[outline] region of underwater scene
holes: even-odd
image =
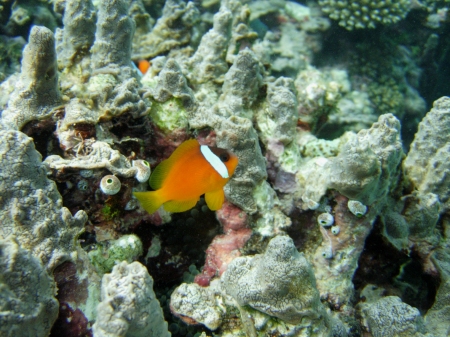
[[[0,2],[0,337],[9,337],[385,337],[450,337],[450,94],[450,0],[246,0],[4,0]]]

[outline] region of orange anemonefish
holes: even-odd
[[[143,75],[147,72],[151,65],[150,62],[144,59],[142,59],[138,61],[138,68]]]
[[[149,184],[156,191],[148,192],[133,192],[134,196],[138,199],[143,208],[150,214],[154,213],[162,204],[167,212],[184,212],[194,207],[202,194],[205,194],[206,203],[210,209],[214,211],[220,209],[224,201],[224,193],[223,188],[233,174],[238,163],[238,157],[228,150],[199,144],[197,140],[192,139],[184,142],[176,149],[168,159],[161,162],[155,169],[150,178]]]

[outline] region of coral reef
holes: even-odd
[[[58,77],[56,56],[53,33],[47,28],[38,26],[34,26],[30,33],[29,42],[24,49],[22,61],[21,73],[15,84],[15,90],[10,96],[8,103],[8,108],[2,112],[2,124],[8,129],[20,130],[25,124],[33,120],[37,120],[50,117],[54,108],[58,106],[61,102],[61,97],[58,85]]]
[[[239,1],[61,0],[3,2],[0,8],[0,251],[0,331],[8,335],[63,336],[224,336],[402,336],[431,337],[448,335],[449,307],[449,127],[450,98],[438,96],[447,93],[448,35],[448,1],[346,1]],[[191,210],[177,214],[161,210],[149,215],[132,195],[147,190],[151,171],[185,140],[194,138],[206,145],[235,152],[240,162],[224,189],[226,200],[219,211],[211,212],[202,198]],[[190,169],[182,179],[192,179],[196,172]]]
[[[427,313],[425,317],[425,321],[427,326],[430,331],[438,335],[445,335],[450,333],[450,329],[447,324],[444,323],[450,314],[450,307],[448,302],[450,291],[450,274],[449,255],[448,251],[449,247],[449,243],[450,224],[447,219],[443,221],[445,239],[435,251],[433,254],[433,261],[441,277],[441,283],[437,292],[435,301],[433,305]]]
[[[64,28],[57,28],[55,34],[56,44],[56,48],[58,55],[58,65],[61,70],[76,63],[76,59],[81,57],[88,52],[89,48],[93,45],[94,41],[96,12],[95,12],[91,2],[88,0],[84,0],[80,1],[67,1],[64,10],[63,24]]]
[[[400,139],[400,122],[392,115],[382,115],[377,122],[368,130],[362,130],[345,144],[338,156],[331,160],[331,171],[329,187],[333,188],[348,197],[369,205],[386,195],[395,184],[397,179],[397,172],[403,156],[402,145]]]
[[[304,331],[314,331],[314,335],[327,335],[330,330],[330,323],[329,318],[319,299],[319,294],[316,289],[314,275],[310,266],[302,254],[299,254],[290,238],[286,236],[277,236],[270,241],[264,254],[235,258],[222,276],[220,285],[215,279],[208,287],[203,288],[196,284],[183,284],[174,290],[171,297],[171,311],[188,323],[202,323],[214,330],[224,323],[222,320],[224,313],[232,309],[226,307],[230,306],[234,307],[241,312],[242,322],[242,329],[251,335],[256,334],[256,330],[268,332],[273,328],[269,322],[266,315],[277,317],[289,324],[295,325],[302,322],[301,326],[296,327],[297,332]],[[253,326],[252,320],[261,321]],[[226,300],[230,295],[233,301]],[[262,312],[265,318],[260,317]]]
[[[65,145],[70,149],[77,147],[77,153],[82,152],[81,155],[71,159],[64,159],[57,155],[48,156],[45,160],[45,162],[50,169],[59,170],[66,168],[70,168],[80,170],[93,170],[105,168],[112,173],[115,174],[126,177],[137,177],[140,172],[136,166],[133,167],[129,160],[117,150],[112,149],[108,143],[98,141],[86,143],[82,138],[78,140],[75,135],[72,135],[72,141],[67,140]],[[70,141],[74,142],[78,141],[79,144],[72,145]]]
[[[407,304],[403,303],[399,297],[391,296],[381,297],[377,302],[364,303],[360,305],[360,308],[365,324],[374,337],[389,336],[424,336],[421,332],[423,328],[419,311]]]
[[[253,257],[241,257],[234,259],[222,277],[222,285],[226,293],[234,298],[240,306],[249,306],[268,315],[277,317],[291,324],[298,324],[315,325],[324,319],[325,314],[321,306],[315,284],[314,275],[310,266],[304,257],[296,249],[291,238],[283,236],[278,236],[271,240],[267,247],[264,255],[257,255]]]
[[[167,329],[167,322],[165,322],[160,305],[153,291],[153,281],[151,277],[144,266],[137,262],[130,263],[123,262],[114,267],[111,274],[104,274],[102,281],[102,300],[98,307],[97,319],[93,327],[94,336],[160,336],[162,337],[171,336]]]
[[[337,156],[329,158],[316,157],[300,166],[296,176],[298,187],[297,192],[310,209],[314,209],[329,187],[335,189],[347,197],[369,205],[380,198],[385,196],[395,186],[400,164],[403,154],[400,138],[400,122],[392,115],[381,115],[377,123],[367,130],[361,130],[358,134],[348,133],[343,136],[341,140],[342,145]]]
[[[203,36],[195,53],[188,61],[190,71],[188,75],[191,83],[196,84],[207,83],[208,81],[223,82],[223,77],[229,68],[225,61],[226,51],[230,37],[230,31],[232,16],[231,11],[225,6],[221,6],[219,12],[214,15],[214,19],[213,28]]]
[[[204,288],[195,283],[191,284],[183,283],[173,291],[170,301],[171,311],[177,316],[189,324],[196,324],[200,323],[212,330],[216,329],[221,325],[222,311],[217,306],[213,287]]]
[[[174,48],[186,45],[190,42],[195,26],[199,20],[199,12],[192,1],[187,3],[179,0],[170,0],[165,2],[161,17],[156,22],[154,27],[146,34],[142,34],[133,47],[134,51],[133,55],[133,59],[144,59],[153,57],[169,51]]]
[[[45,268],[50,271],[63,262],[69,260],[77,247],[76,238],[82,230],[87,218],[85,211],[80,211],[73,217],[68,209],[62,206],[62,200],[55,183],[46,177],[46,167],[41,161],[41,156],[34,148],[33,139],[18,131],[0,131],[0,149],[2,178],[0,182],[0,186],[2,193],[0,216],[1,227],[0,234],[1,239],[14,239],[18,241],[23,249],[28,250],[44,264]]]
[[[206,250],[206,260],[201,274],[195,276],[195,282],[203,286],[207,286],[213,277],[222,275],[226,270],[230,262],[235,258],[241,255],[240,251],[251,236],[252,232],[248,225],[248,218],[247,214],[237,207],[227,202],[221,210],[217,211],[217,217],[223,228],[224,234],[217,235]]]
[[[14,240],[11,239],[7,240],[0,240],[0,269],[1,273],[0,280],[0,331],[3,336],[43,336],[48,335],[50,330],[58,315],[58,302],[54,297],[56,290],[55,284],[52,278],[46,271],[40,260],[37,258],[28,250],[20,248]]]
[[[197,104],[192,91],[188,86],[185,78],[177,62],[173,59],[168,59],[165,63],[163,68],[157,78],[157,85],[151,94],[158,103],[152,105],[150,115],[158,127],[164,131],[174,131],[178,129],[186,128],[188,124],[188,114],[194,110]]]
[[[143,251],[142,243],[137,235],[124,235],[117,240],[113,240],[104,245],[99,245],[97,249],[91,250],[88,254],[91,262],[97,270],[99,274],[109,273],[118,262],[124,261],[131,263],[141,255]]]
[[[410,10],[410,0],[390,1],[379,0],[373,1],[362,0],[358,1],[347,1],[319,0],[319,3],[323,11],[328,14],[330,18],[338,21],[340,26],[344,27],[348,30],[370,28],[374,28],[380,24],[385,25],[395,23],[404,18]]]
[[[449,192],[448,161],[450,143],[447,135],[450,131],[450,100],[447,96],[442,98],[434,102],[433,108],[425,117],[419,125],[419,129],[411,146],[410,152],[404,162],[404,166],[410,179],[420,194],[424,194],[433,193],[437,195],[445,210],[449,207]]]
[[[264,143],[272,141],[278,141],[285,145],[289,144],[294,140],[295,136],[297,120],[298,118],[296,110],[297,102],[294,91],[293,81],[288,78],[280,77],[274,82],[269,84],[267,90],[267,95],[268,111],[257,115],[257,125]]]

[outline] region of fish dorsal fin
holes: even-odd
[[[150,178],[149,183],[152,188],[156,190],[161,188],[172,166],[181,159],[181,157],[188,155],[189,157],[189,152],[199,151],[200,145],[196,139],[191,139],[184,142],[173,152],[169,158],[161,162],[155,169],[152,174]]]

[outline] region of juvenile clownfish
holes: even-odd
[[[155,213],[162,204],[167,212],[184,212],[194,207],[202,194],[205,194],[205,199],[209,208],[214,211],[220,209],[224,201],[224,193],[223,188],[233,174],[238,164],[238,157],[228,150],[199,144],[197,140],[193,139],[184,142],[175,150],[169,158],[161,162],[155,169],[150,177],[149,184],[156,191],[148,192],[133,192],[134,196],[138,199],[143,208],[150,214]]]

